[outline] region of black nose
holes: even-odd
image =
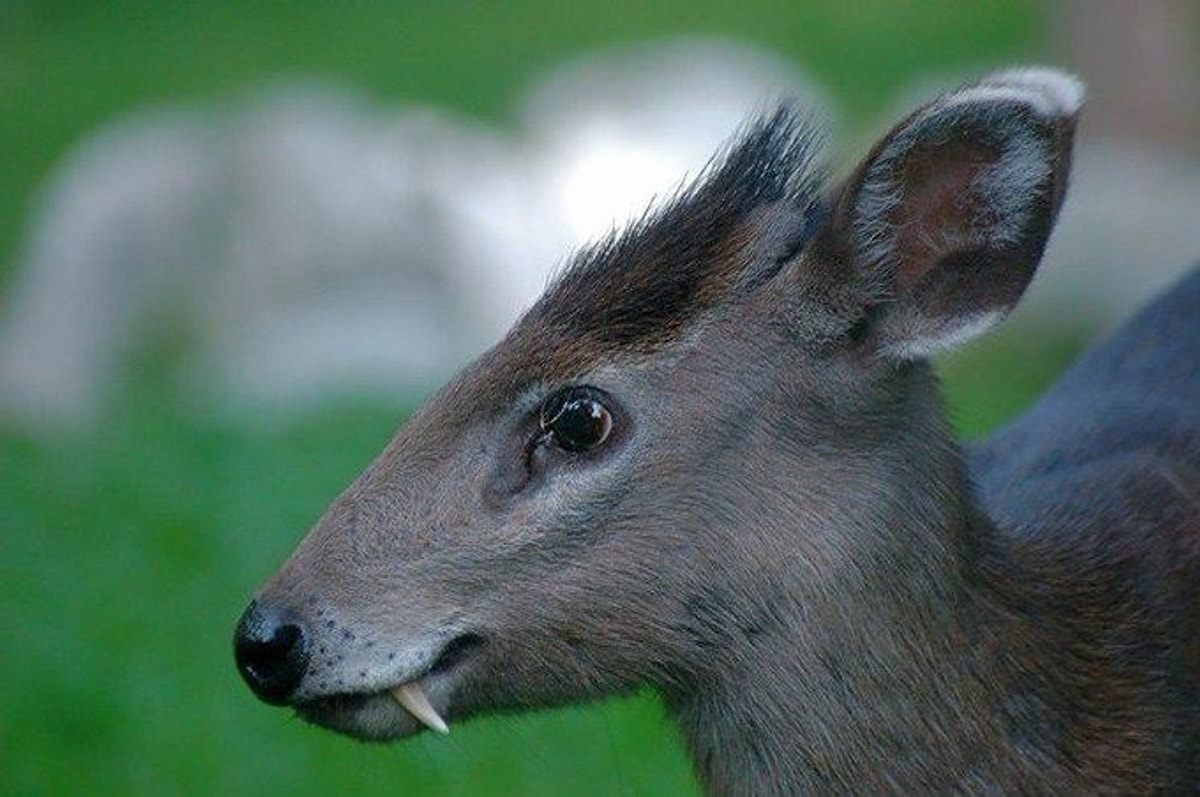
[[[309,659],[307,635],[301,625],[284,621],[276,614],[262,610],[252,601],[238,624],[234,637],[234,651],[238,670],[249,686],[260,699],[272,705],[284,705],[298,687],[304,675]]]

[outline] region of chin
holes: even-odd
[[[296,710],[300,717],[313,724],[362,741],[383,742],[414,736],[425,728],[400,707],[387,692],[372,694],[353,694],[329,696],[297,705]]]

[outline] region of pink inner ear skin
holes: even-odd
[[[994,149],[975,141],[943,144],[912,153],[896,176],[897,185],[905,186],[904,193],[890,215],[890,226],[895,232],[897,287],[908,291],[947,254],[978,246],[989,225],[987,198],[978,190],[978,179],[996,164],[1001,154]]]

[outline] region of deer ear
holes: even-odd
[[[1035,273],[1066,189],[1075,119],[1083,99],[1083,85],[1068,75],[1047,68],[1001,72],[943,96],[914,113],[882,139],[835,196],[827,239],[859,289],[870,337],[883,355],[907,360],[924,357],[974,337],[997,323],[1014,307]]]

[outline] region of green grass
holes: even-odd
[[[169,363],[153,363],[93,434],[53,441],[0,430],[0,794],[677,794],[695,791],[678,739],[652,696],[530,716],[484,719],[457,727],[448,738],[423,738],[393,746],[362,746],[311,727],[254,701],[232,668],[232,627],[254,587],[276,567],[327,503],[381,447],[405,413],[397,406],[343,402],[277,421],[202,417],[168,388]],[[96,126],[146,104],[199,102],[213,108],[262,82],[297,74],[338,78],[386,100],[431,102],[503,124],[524,88],[541,70],[591,47],[687,33],[727,34],[766,44],[810,67],[860,122],[882,105],[896,87],[926,71],[943,72],[1017,60],[1038,53],[1035,3],[896,3],[891,0],[825,0],[810,2],[544,4],[523,0],[503,4],[346,2],[26,2],[12,0],[0,7],[0,287],[37,187],[64,153]],[[985,429],[1028,401],[1062,363],[1073,343],[1032,346],[1011,338],[945,364],[956,421],[965,432]]]

